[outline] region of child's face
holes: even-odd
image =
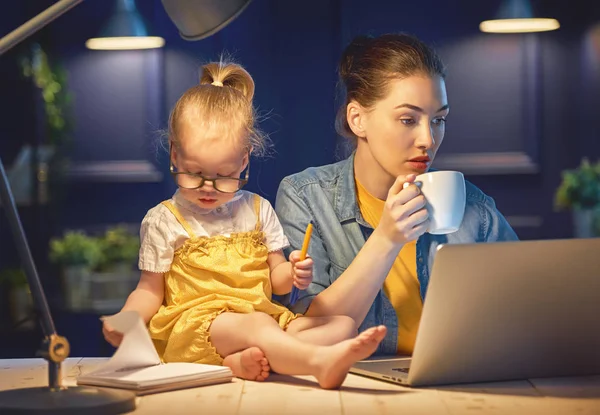
[[[209,179],[222,178],[240,178],[241,173],[245,170],[248,164],[248,153],[241,144],[243,140],[234,140],[227,138],[221,138],[216,135],[212,136],[208,134],[188,134],[189,129],[182,129],[180,136],[180,142],[178,146],[173,146],[171,155],[173,164],[179,172],[195,173],[207,179],[199,189],[188,189],[180,187],[180,193],[184,198],[202,208],[207,209],[212,209],[224,204],[232,199],[235,193],[224,193],[215,189],[215,184]],[[229,182],[235,183],[235,181],[219,180],[219,187],[224,185],[226,190],[231,189]]]

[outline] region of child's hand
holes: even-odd
[[[313,277],[313,260],[307,256],[305,260],[300,261],[300,257],[301,251],[297,250],[291,253],[289,258],[292,265],[292,271],[293,285],[301,290],[305,290],[309,285],[312,281]]]
[[[111,327],[108,323],[104,322],[103,321],[103,326],[102,330],[106,341],[112,345],[112,346],[117,347],[119,346],[123,338],[123,333],[117,331]]]

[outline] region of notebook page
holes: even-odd
[[[124,334],[122,342],[108,362],[89,375],[100,373],[115,372],[132,368],[140,368],[158,365],[161,363],[159,357],[153,344],[147,329],[140,315],[134,311],[125,311],[114,315],[101,318],[116,330]]]

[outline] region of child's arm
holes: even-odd
[[[146,325],[156,313],[162,304],[164,296],[164,281],[163,274],[146,271],[142,271],[141,277],[135,290],[129,296],[121,311],[137,311],[141,316]],[[105,322],[103,325],[103,333],[106,340],[115,347],[119,345],[123,337],[122,333],[116,331]]]
[[[271,282],[272,286],[273,294],[278,295],[284,295],[290,293],[293,285],[302,290],[306,289],[312,281],[312,271],[313,263],[312,259],[307,257],[304,261],[300,261],[300,251],[293,251],[290,255],[290,260],[288,263],[281,249],[273,252],[269,253],[267,261],[270,269]]]
[[[142,271],[141,277],[135,290],[129,296],[121,311],[128,311],[133,310],[138,312],[146,325],[152,317],[156,314],[162,303],[164,298],[164,278],[162,273],[155,273],[147,271]]]

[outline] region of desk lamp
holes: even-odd
[[[0,392],[0,413],[4,415],[29,413],[34,414],[118,414],[132,411],[136,408],[134,392],[112,389],[88,387],[66,387],[62,385],[61,363],[69,356],[70,347],[66,338],[57,334],[47,301],[30,250],[20,219],[4,167],[0,158],[0,202],[4,207],[40,320],[44,336],[39,354],[48,362],[48,386],[16,389]],[[179,31],[181,37],[187,40],[200,40],[213,34],[224,27],[239,15],[252,0],[162,0],[163,7]],[[0,41],[0,56],[13,47],[83,1],[84,0],[60,0],[4,37]]]

